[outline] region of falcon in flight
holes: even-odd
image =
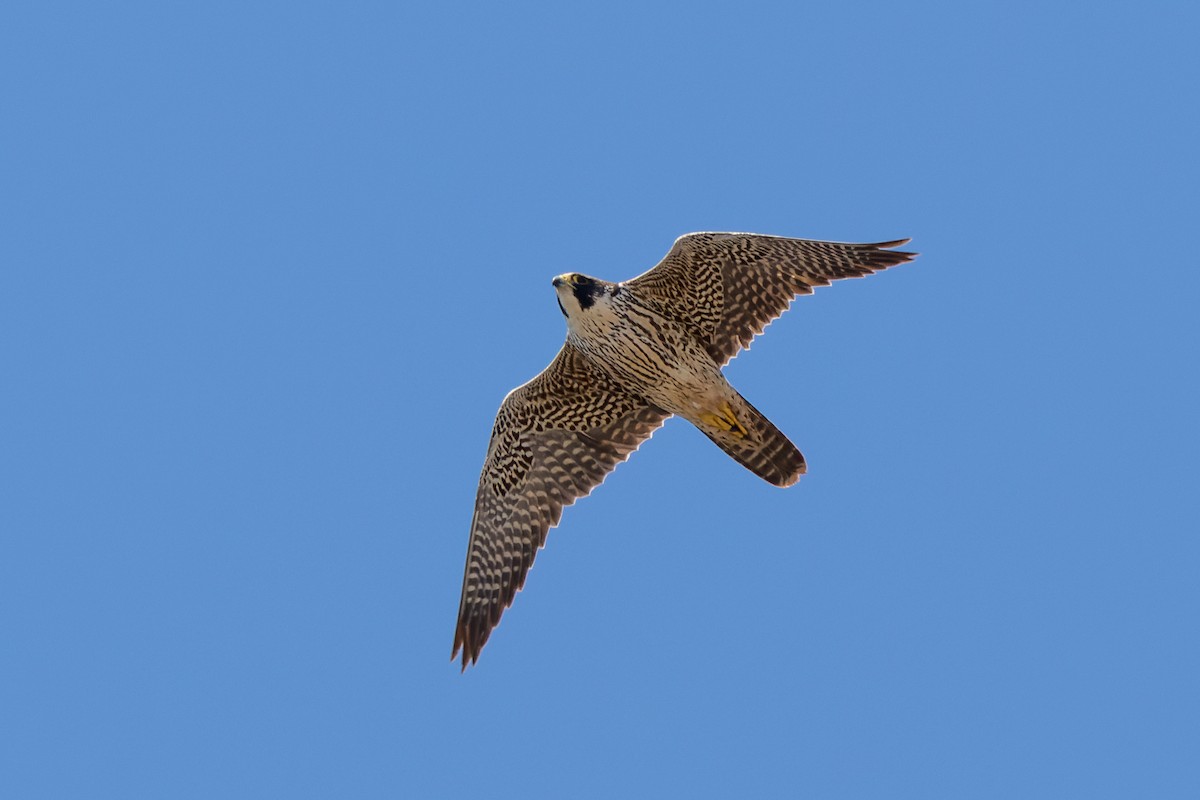
[[[732,458],[774,486],[789,487],[806,471],[800,450],[726,381],[721,368],[788,307],[794,298],[837,279],[863,276],[913,259],[917,254],[894,250],[908,239],[870,244],[837,243],[753,234],[704,232],[682,235],[658,266],[633,279],[616,284],[572,272],[552,280],[567,327],[566,343],[550,365],[534,379],[510,392],[498,411],[477,491],[452,659],[462,652],[462,668],[476,661],[490,634],[522,585],[535,555],[566,507],[593,489],[674,413],[689,421]]]

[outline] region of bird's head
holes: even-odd
[[[619,288],[614,284],[577,273],[565,273],[554,278],[553,283],[557,293],[559,306],[568,321],[580,319],[596,308],[597,301],[605,306]]]

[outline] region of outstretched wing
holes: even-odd
[[[867,244],[829,242],[744,233],[705,233],[682,235],[659,264],[644,274],[624,284],[658,300],[665,313],[691,328],[718,364],[725,364],[788,307],[796,295],[812,293],[813,287],[827,285],[835,279],[863,276],[913,259],[917,254],[890,249],[905,244],[909,239]]]
[[[507,396],[498,412],[479,484],[468,549],[464,580],[452,655],[453,661],[461,647],[463,668],[477,660],[483,645],[522,585],[538,548],[544,545],[548,529],[559,522],[563,507],[587,494],[661,425],[668,413],[622,390],[568,343],[542,373]]]

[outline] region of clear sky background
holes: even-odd
[[[447,797],[1194,798],[1200,794],[1200,506],[1197,496],[1200,71],[1195,3],[819,3],[737,4],[39,3],[7,8],[0,26],[0,796],[15,798]],[[912,236],[917,262],[806,296],[727,370],[734,383],[804,450],[810,474],[786,492],[766,485],[675,419],[563,519],[477,665],[463,676],[449,658],[475,488],[494,414],[504,394],[548,364],[565,333],[549,280],[564,270],[623,280],[653,266],[680,233],[729,229],[862,242]]]

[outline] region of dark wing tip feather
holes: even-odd
[[[460,619],[455,634],[455,640],[450,660],[455,661],[458,657],[461,649],[462,655],[462,663],[460,671],[464,672],[469,665],[477,662],[480,650],[487,639],[491,629],[485,628],[481,630],[472,631],[473,626],[464,620]]]
[[[477,663],[482,650],[499,621],[499,616],[513,603],[511,598],[506,602],[494,602],[489,604],[490,613],[486,615],[474,614],[461,614],[456,626],[454,643],[450,660],[455,661],[459,656],[460,650],[462,660],[461,671],[465,672],[467,667]]]
[[[868,265],[873,268],[882,269],[914,260],[919,254],[915,252],[895,250],[895,248],[911,242],[910,237],[896,240],[862,245],[858,247],[870,250],[867,261]]]

